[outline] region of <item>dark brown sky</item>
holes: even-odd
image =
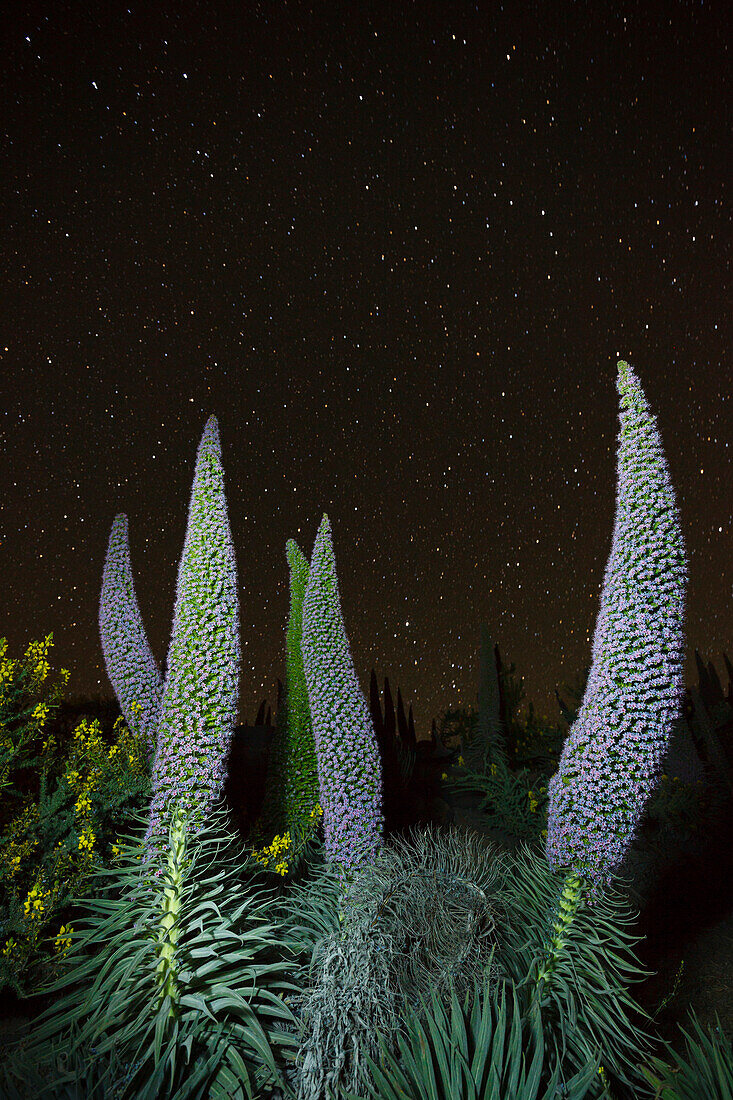
[[[242,651],[241,721],[284,676],[289,589],[285,545],[291,536],[309,556],[323,512],[330,516],[346,632],[366,698],[372,666],[413,704],[418,736],[447,708],[476,703],[480,622],[485,621],[540,713],[560,717],[552,693],[588,664],[614,521],[618,411],[616,359],[631,361],[656,418],[680,508],[689,559],[686,683],[694,682],[694,647],[722,668],[722,650],[733,651],[730,308],[726,287],[730,161],[730,68],[723,4],[342,4],[12,5],[2,28],[0,441],[4,474],[0,505],[0,628],[17,658],[31,641],[53,631],[52,667],[72,669],[68,692],[112,695],[98,637],[98,608],[105,549],[115,514],[127,513],[136,591],[153,652],[161,663],[167,651],[198,443],[209,415],[218,416],[230,520],[237,553]]]

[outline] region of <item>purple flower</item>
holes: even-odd
[[[158,750],[152,773],[153,793],[146,842],[149,853],[166,849],[171,817],[176,804],[184,804],[194,828],[203,824],[213,803],[220,797],[225,779],[225,765],[236,720],[241,657],[239,637],[236,561],[226,507],[217,420],[213,415],[207,423],[198,450],[186,535],[179,570],[171,641],[158,733]]]
[[[128,727],[144,741],[151,757],[155,751],[163,691],[162,677],[147,640],[136,596],[131,572],[127,515],[118,514],[112,525],[104,567],[99,612],[99,628],[106,669]]]
[[[341,611],[329,520],[324,514],[315,542],[302,612],[302,654],[315,742],[327,858],[347,869],[373,862],[381,845],[383,828],[381,763],[371,716],[354,669]]]
[[[549,806],[546,854],[553,869],[572,869],[589,883],[589,899],[595,899],[623,860],[639,826],[644,807],[657,784],[673,723],[678,716],[683,688],[684,610],[687,570],[681,526],[671,482],[654,421],[632,368],[619,360],[617,386],[621,399],[616,520],[593,643],[593,663],[579,713],[566,738],[558,769],[548,785]]]

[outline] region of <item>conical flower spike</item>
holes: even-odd
[[[549,783],[547,854],[552,869],[571,869],[591,885],[587,897],[591,901],[621,863],[633,839],[649,797],[655,789],[673,725],[679,713],[683,688],[684,614],[687,569],[681,525],[672,485],[654,420],[637,379],[628,363],[619,361],[617,387],[621,398],[616,517],[610,556],[607,565],[592,650],[593,662],[581,706],[565,742],[557,771]]]
[[[106,669],[128,727],[145,742],[150,757],[154,757],[163,693],[163,681],[146,636],[135,592],[131,569],[127,515],[118,513],[112,525],[104,567],[99,612],[99,624],[102,648]]]
[[[178,575],[176,601],[158,737],[158,748],[152,775],[153,794],[146,843],[150,850],[166,851],[173,812],[178,807],[187,823],[195,828],[205,821],[208,811],[221,794],[232,733],[236,722],[240,665],[239,616],[235,555],[226,506],[217,419],[212,415],[206,425],[198,451],[185,540]]]
[[[381,763],[371,716],[354,669],[342,616],[329,521],[324,514],[314,545],[302,615],[302,654],[318,763],[320,800],[323,811],[326,859],[339,864],[347,872],[375,859],[382,842],[383,828]]]

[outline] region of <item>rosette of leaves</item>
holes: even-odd
[[[488,853],[478,835],[451,830],[444,834],[430,826],[409,838],[391,837],[374,862],[353,877],[345,895],[339,895],[336,867],[327,867],[279,902],[283,932],[308,974],[308,988],[291,1001],[300,1011],[302,1044],[298,1056],[298,1100],[318,1100],[330,1090],[363,1089],[367,1083],[365,1057],[379,1058],[378,1035],[393,1037],[401,1030],[405,1007],[434,991],[448,1002],[452,988],[468,993],[477,977],[498,981],[498,965],[493,961],[498,911],[501,907],[499,852]]]
[[[446,1100],[458,1096],[472,1100],[575,1097],[635,1100],[654,1096],[641,1069],[659,1040],[643,1028],[650,1018],[631,998],[627,986],[646,977],[631,949],[636,938],[625,930],[632,921],[622,894],[609,888],[603,899],[591,907],[570,892],[567,880],[550,870],[538,845],[525,845],[496,866],[500,872],[496,893],[493,968],[473,973],[473,992],[450,980],[448,989],[420,989],[400,1014],[405,1028],[381,1029],[378,1054],[363,1050],[361,1087],[377,1100]]]
[[[399,1058],[380,1040],[381,1064],[366,1056],[373,1083],[368,1085],[369,1096],[377,1100],[493,1100],[554,1100],[561,1096],[566,1100],[583,1100],[589,1096],[601,1070],[599,1053],[560,1088],[561,1072],[558,1065],[548,1074],[545,1063],[545,1044],[540,1009],[535,1005],[527,1018],[523,1016],[515,988],[510,985],[475,981],[472,997],[467,995],[462,1005],[453,989],[448,1011],[434,990],[427,1005],[421,998],[421,1011],[408,1007],[405,1018],[407,1036],[398,1035]],[[342,1094],[345,1100],[363,1100],[348,1090]]]
[[[624,889],[614,886],[614,875],[602,897],[592,904],[584,899],[581,879],[551,870],[538,844],[523,842],[512,855],[512,871],[504,880],[503,898],[505,919],[500,929],[501,960],[506,972],[516,986],[525,1012],[536,1002],[542,1011],[548,1066],[562,1065],[564,1073],[578,1072],[601,1051],[606,1077],[635,1098],[648,1095],[647,1084],[637,1068],[658,1042],[658,1036],[646,1030],[652,1018],[632,997],[628,988],[650,976],[640,965],[632,947],[641,939],[626,930],[635,920]]]
[[[0,1094],[8,1095],[11,1086],[19,1090],[31,1067],[36,1066],[45,1082],[33,1097],[56,1097],[96,1063],[99,1070],[88,1097],[115,1095],[120,1100],[255,1099],[268,1084],[287,1088],[283,1071],[299,1042],[292,1031],[297,1019],[281,998],[297,988],[288,980],[287,945],[268,916],[273,898],[265,891],[256,891],[241,879],[242,847],[225,828],[226,811],[217,808],[202,829],[192,832],[177,812],[172,817],[161,876],[143,858],[143,819],[138,817],[138,832],[127,837],[114,873],[96,871],[95,899],[86,901],[61,975],[47,990],[56,998],[6,1060]]]

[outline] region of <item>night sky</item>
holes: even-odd
[[[723,672],[722,651],[733,657],[730,306],[727,282],[731,110],[725,4],[483,3],[241,3],[5,4],[1,38],[0,431],[0,627],[14,659],[52,630],[51,668],[72,670],[66,694],[113,695],[101,652],[97,615],[105,554],[114,515],[128,515],[133,576],[145,630],[160,665],[167,653],[198,444],[210,414],[218,416],[228,511],[237,556],[242,662],[239,721],[251,720],[265,695],[275,711],[277,677],[284,679],[289,590],[285,543],[293,537],[309,559],[322,514],[330,517],[344,623],[366,701],[371,667],[412,705],[418,737],[448,708],[476,705],[481,623],[486,621],[507,665],[513,661],[538,714],[560,717],[553,693],[588,665],[614,523],[618,422],[617,357],[631,362],[656,419],[680,510],[688,557],[686,685],[695,683],[694,648]]]

